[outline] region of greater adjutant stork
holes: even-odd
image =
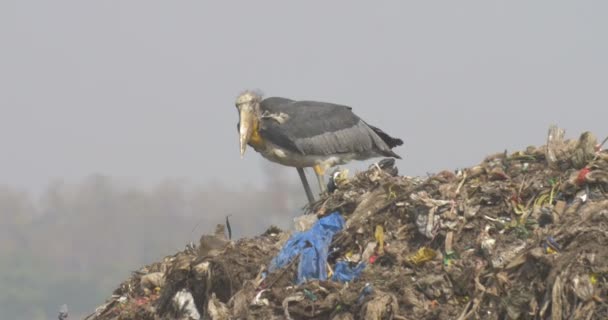
[[[314,168],[321,192],[325,192],[324,174],[329,167],[345,164],[353,160],[365,160],[377,157],[402,158],[390,149],[403,144],[402,140],[390,136],[380,129],[368,124],[353,113],[351,107],[327,102],[309,101],[297,101],[280,97],[263,98],[261,94],[251,91],[245,91],[236,98],[236,107],[239,113],[239,122],[237,126],[240,138],[240,152],[243,159],[248,144],[265,158],[276,163],[297,168],[309,201],[314,201],[303,170],[306,166]]]

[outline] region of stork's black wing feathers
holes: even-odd
[[[355,152],[359,153],[375,151],[387,156],[399,157],[390,150],[389,144],[395,144],[383,141],[386,138],[396,140],[378,129],[368,125],[352,112],[352,108],[347,106],[323,102],[311,101],[297,101],[273,96],[262,101],[260,105],[262,113],[272,116],[263,118],[260,133],[262,137],[286,149],[308,155],[325,155]],[[273,116],[283,116],[283,121],[279,121]]]
[[[393,148],[397,146],[401,146],[403,143],[402,139],[392,137],[380,129],[371,125],[367,124],[375,133],[379,135],[382,140],[387,144],[389,148]]]

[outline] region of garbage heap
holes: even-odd
[[[224,234],[224,226],[219,224],[216,234],[202,236],[199,244],[141,269],[117,288],[111,298],[85,319],[478,319],[608,319],[608,154],[591,132],[584,132],[579,139],[564,140],[564,130],[551,126],[546,145],[512,153],[503,152],[489,156],[478,165],[461,170],[440,172],[423,178],[399,176],[392,160],[384,160],[349,178],[347,171],[338,171],[331,177],[330,191],[296,220],[296,232],[284,232],[273,226],[259,236],[231,241]]]

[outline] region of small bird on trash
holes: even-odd
[[[268,160],[283,165],[297,168],[309,201],[315,202],[302,168],[312,167],[315,171],[321,192],[327,192],[324,180],[324,174],[329,168],[356,160],[360,161],[378,157],[402,158],[391,149],[403,144],[403,140],[391,136],[380,129],[367,123],[356,115],[349,106],[326,102],[304,100],[298,101],[281,97],[273,97],[263,98],[261,94],[253,91],[245,91],[238,96],[235,103],[239,116],[238,130],[240,142],[240,154],[243,159],[247,144]]]

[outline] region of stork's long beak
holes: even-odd
[[[245,153],[246,148],[253,131],[254,119],[254,114],[252,108],[245,106],[243,106],[240,111],[240,125],[239,129],[240,137],[240,150],[241,158],[243,158]]]

